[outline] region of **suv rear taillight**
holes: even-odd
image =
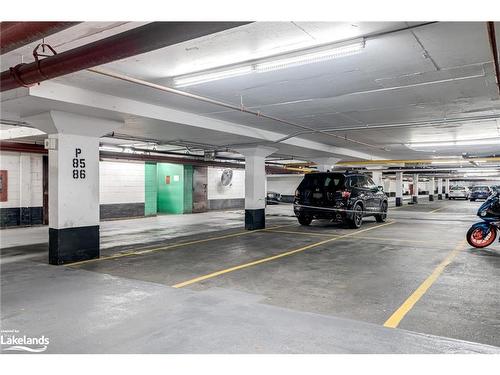
[[[347,199],[349,199],[351,194],[352,193],[346,190],[342,192],[342,198]]]

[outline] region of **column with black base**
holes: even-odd
[[[429,177],[429,201],[434,201],[435,184],[435,180],[432,176],[430,179]]]
[[[418,190],[419,192],[418,181],[419,177],[418,174],[413,174],[413,177],[412,182],[413,186],[412,203],[416,204],[417,202],[418,204]]]
[[[438,200],[442,200],[443,198],[443,180],[442,178],[438,178],[437,180],[438,186]]]
[[[395,185],[396,193],[396,203],[395,201],[396,206],[402,206],[403,202],[403,173],[401,172],[396,172],[396,187]]]
[[[266,183],[265,158],[278,150],[276,148],[257,146],[258,147],[236,149],[238,152],[245,156],[245,229],[252,230],[261,229],[265,228],[265,213]]]
[[[49,263],[57,265],[98,258],[100,253],[99,236],[99,137],[120,127],[122,123],[57,111],[50,112],[30,118],[30,122],[50,134],[45,144],[49,155]]]
[[[445,180],[445,198],[448,199],[449,197],[450,184],[450,180],[451,179],[447,178]]]

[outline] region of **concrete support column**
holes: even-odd
[[[275,148],[259,146],[256,147],[235,149],[240,153],[245,156],[245,229],[250,230],[261,229],[265,228],[265,213],[266,191],[266,184],[265,161],[266,156],[270,155],[278,150]]]
[[[432,176],[429,180],[429,201],[434,201],[435,182],[435,180]]]
[[[396,192],[396,206],[402,206],[403,202],[403,173],[401,172],[396,172],[396,182],[395,186]]]
[[[372,178],[374,182],[377,186],[383,186],[382,175],[382,171],[372,171]]]
[[[438,178],[437,180],[438,184],[438,200],[442,200],[443,198],[443,180],[442,178]]]
[[[31,210],[32,202],[31,204],[32,190],[32,181],[31,154],[20,154],[20,167],[19,176],[20,190],[19,188],[20,225],[27,225],[31,224]]]
[[[329,157],[318,157],[311,160],[312,161],[316,164],[316,167],[319,172],[325,172],[333,170],[334,167],[336,163],[340,160],[339,158]]]
[[[449,198],[450,184],[450,180],[451,179],[447,178],[445,180],[445,198],[447,199]]]
[[[418,182],[419,176],[418,174],[413,174],[412,183],[413,183],[413,187],[412,202],[414,203],[418,203],[418,196],[419,186]]]
[[[99,137],[122,126],[122,123],[51,110],[50,112],[35,116],[29,119],[31,123],[50,134],[46,144],[49,160],[49,263],[56,265],[97,258],[100,254],[99,233]]]

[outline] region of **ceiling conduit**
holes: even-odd
[[[40,40],[48,36],[78,24],[80,22],[0,22],[0,55],[4,54],[24,46],[35,41]]]
[[[140,54],[229,29],[243,25],[250,22],[154,22],[97,41],[30,63],[23,63],[0,73],[0,92],[22,87],[28,87],[46,80]]]

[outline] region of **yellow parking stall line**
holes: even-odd
[[[387,320],[384,324],[384,327],[395,328],[399,325],[401,321],[406,315],[427,291],[439,277],[447,266],[451,263],[461,250],[465,248],[465,239],[457,245],[435,269],[431,274],[406,300]]]
[[[445,206],[438,208],[431,211],[428,212],[430,213],[434,213],[447,207]]]
[[[321,241],[293,250],[285,252],[272,256],[264,258],[254,261],[229,268],[218,271],[198,277],[173,285],[174,288],[180,288],[202,281],[209,279],[228,273],[278,259],[311,249],[333,241],[348,237],[354,236],[358,234],[385,226],[390,225],[395,223],[395,221],[391,221],[383,224],[361,230]]]
[[[308,236],[312,236],[333,237],[338,236],[340,235],[335,235],[324,233],[316,233],[300,231],[292,231],[280,230],[270,229],[266,229],[265,232],[270,233],[279,233],[292,234],[296,234]]]
[[[121,253],[113,255],[71,263],[66,266],[76,266],[89,263],[108,260],[117,259],[125,257],[142,255],[165,250],[191,245],[222,239],[235,237],[258,232],[264,231],[266,229],[257,229],[259,230],[248,231],[248,230],[221,236],[211,237],[193,241],[183,242],[156,248],[137,248],[133,251],[125,253]],[[293,224],[281,225],[269,228],[269,229],[287,227],[296,225],[295,223]]]
[[[428,244],[433,242],[431,241],[419,240],[403,239],[391,237],[391,238],[378,237],[366,236],[361,236],[358,238],[365,239],[379,240],[390,241],[395,241],[411,243],[419,243],[423,244],[427,243]]]
[[[296,234],[308,236],[337,237],[342,235],[336,235],[325,233],[316,233],[301,231],[290,231],[282,230],[266,229],[265,232],[270,233],[275,233]],[[415,243],[428,244],[432,243],[432,241],[404,239],[394,238],[374,237],[372,236],[356,236],[356,238],[363,239],[367,239],[385,241],[395,241],[411,243]]]

